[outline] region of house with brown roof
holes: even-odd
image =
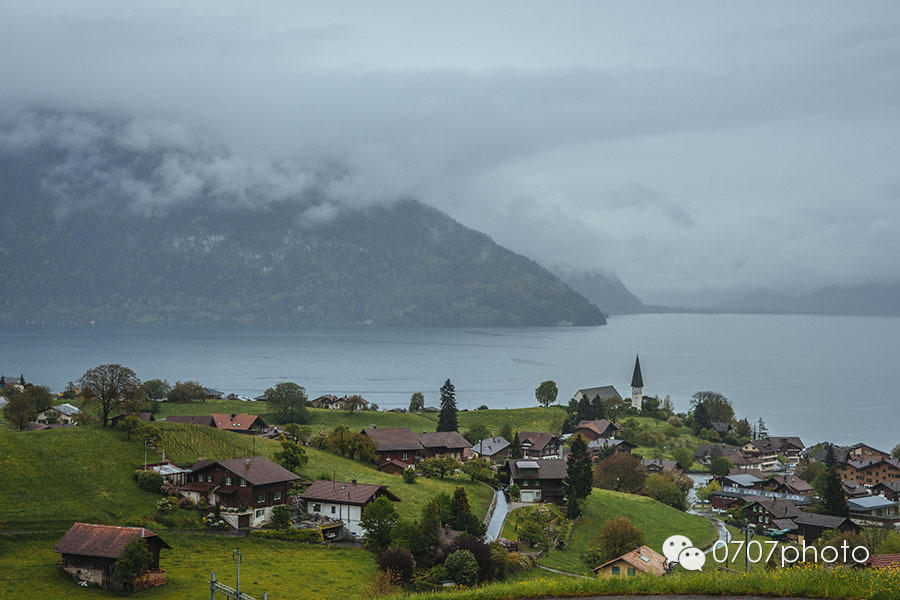
[[[544,458],[546,459],[508,459],[504,469],[510,473],[510,483],[518,486],[520,490],[520,502],[554,502],[562,505],[564,501],[564,489],[562,483],[566,476],[566,461],[562,459]]]
[[[812,494],[813,490],[812,486],[804,480],[794,475],[777,475],[769,478],[770,485],[765,486],[774,491],[789,494],[794,494],[807,496]]]
[[[510,442],[501,436],[495,436],[490,438],[486,438],[475,443],[470,449],[470,454],[490,460],[505,460],[508,455],[508,451],[510,446]]]
[[[213,426],[219,429],[238,433],[251,434],[259,434],[266,430],[267,425],[258,415],[242,414],[212,414]]]
[[[228,509],[220,512],[221,518],[234,528],[257,527],[271,520],[273,507],[292,503],[288,492],[300,477],[263,456],[250,457],[213,461],[200,460],[193,465],[185,483],[178,489],[183,495],[198,503],[202,500],[211,505],[219,505]]]
[[[878,554],[870,557],[869,560],[865,563],[866,567],[895,570],[900,570],[900,554]]]
[[[667,559],[662,555],[646,545],[641,546],[618,557],[594,568],[593,572],[600,576],[634,576],[640,573],[657,576],[661,576],[667,573],[666,565]]]
[[[166,422],[180,423],[185,424],[210,427],[215,427],[212,416],[208,415],[191,416],[187,415],[170,415],[165,417]]]
[[[359,483],[355,480],[348,482],[317,480],[306,489],[299,497],[301,501],[305,503],[305,509],[307,513],[326,517],[338,521],[342,521],[346,529],[355,535],[359,536],[364,535],[364,531],[359,524],[366,507],[377,498],[384,497],[396,502],[401,500],[385,486]]]
[[[798,528],[798,542],[810,544],[816,541],[824,532],[837,530],[846,532],[859,533],[861,528],[849,518],[836,516],[806,512],[802,512],[799,516],[793,519]]]
[[[363,429],[362,433],[371,439],[376,446],[378,455],[377,462],[379,469],[392,473],[397,473],[409,466],[414,465],[426,457],[426,450],[416,435],[409,428],[379,428],[375,426]]]
[[[778,456],[779,453],[775,445],[767,438],[764,438],[756,440],[750,441],[741,448],[741,454],[746,458],[751,459],[757,464],[757,468],[764,472],[768,472],[775,471],[781,468]]]
[[[780,520],[791,520],[800,516],[801,512],[799,508],[791,502],[785,499],[777,498],[761,498],[746,504],[742,510],[746,516],[748,522],[760,528],[774,528],[773,521]]]
[[[622,397],[613,385],[607,385],[588,388],[584,388],[577,390],[573,397],[577,402],[585,398],[590,401],[592,401],[598,398],[604,402],[613,400],[618,401],[622,401]]]
[[[646,473],[658,473],[664,471],[670,471],[674,473],[680,473],[684,470],[678,465],[677,461],[665,459],[654,459],[642,458],[640,464]]]
[[[518,437],[524,458],[539,458],[556,456],[560,456],[561,442],[557,436],[551,433],[545,432],[519,432]]]
[[[620,429],[618,425],[605,419],[598,419],[596,420],[581,420],[576,426],[573,433],[580,435],[588,441],[592,441],[601,438],[614,438],[616,434]]]
[[[723,444],[711,444],[705,443],[699,445],[694,456],[695,460],[701,464],[708,465],[715,459],[723,457],[729,459],[734,465],[739,466],[734,462],[740,455],[740,450],[736,447]]]
[[[900,461],[894,459],[877,456],[868,458],[852,458],[845,462],[837,464],[835,468],[844,480],[852,479],[861,484],[870,487],[885,482],[900,480]]]
[[[35,421],[42,424],[72,424],[76,423],[76,416],[82,412],[80,409],[69,403],[62,404],[53,406],[44,410],[37,414]]]
[[[56,545],[53,551],[62,554],[60,565],[64,571],[80,581],[92,583],[104,588],[113,587],[112,577],[118,557],[129,543],[136,539],[144,539],[151,556],[150,569],[134,581],[130,587],[135,591],[165,584],[167,580],[165,571],[160,569],[159,562],[160,550],[171,548],[161,538],[148,529],[140,527],[123,527],[75,522]]]
[[[892,501],[900,501],[900,480],[893,480],[891,481],[886,481],[872,486],[872,493],[876,495],[880,495]]]
[[[466,460],[469,455],[469,451],[470,443],[461,435],[455,431],[447,432],[425,432],[416,435],[419,441],[425,450],[426,457],[436,456],[440,454],[449,454],[460,460]]]

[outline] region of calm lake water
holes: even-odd
[[[391,328],[364,326],[286,328],[222,326],[31,326],[0,328],[0,369],[8,377],[24,372],[27,379],[59,391],[90,367],[115,361],[133,368],[142,379],[194,380],[223,391],[256,396],[275,382],[290,380],[305,386],[312,397],[326,393],[358,393],[384,408],[406,406],[411,392],[424,391],[427,404],[437,405],[439,387],[448,376],[455,383],[459,407],[473,409],[484,403],[493,408],[534,406],[534,389],[541,380],[552,379],[558,382],[563,403],[579,388],[611,384],[628,396],[635,353],[640,352],[646,394],[670,395],[678,410],[686,409],[695,390],[717,390],[732,400],[738,416],[763,417],[773,435],[800,435],[808,445],[826,438],[842,444],[864,440],[888,450],[900,441],[900,408],[895,391],[900,353],[900,318],[743,315],[638,315],[611,318],[607,326],[591,328]]]

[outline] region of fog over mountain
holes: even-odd
[[[540,263],[614,272],[645,302],[664,305],[695,290],[767,287],[808,293],[824,286],[900,280],[900,184],[894,163],[900,151],[900,9],[895,2],[837,3],[817,1],[739,5],[705,2],[670,4],[572,2],[563,10],[549,3],[391,2],[302,3],[160,2],[140,4],[106,1],[6,3],[0,21],[0,113],[7,117],[34,110],[113,115],[153,123],[151,136],[184,135],[184,145],[203,139],[249,158],[205,166],[224,185],[253,189],[261,178],[277,198],[323,169],[343,174],[327,181],[334,206],[367,206],[399,198],[416,198]],[[176,195],[191,193],[190,180],[166,190]],[[168,202],[153,192],[143,200],[148,207]],[[282,165],[270,179],[260,165]]]

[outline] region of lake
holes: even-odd
[[[278,381],[294,381],[306,387],[311,398],[325,393],[360,394],[384,408],[407,406],[411,392],[424,391],[427,404],[437,405],[439,387],[449,377],[455,385],[460,409],[473,409],[483,404],[497,408],[535,405],[534,389],[542,380],[555,379],[563,403],[579,388],[613,384],[623,396],[629,395],[635,353],[640,353],[646,395],[670,396],[679,411],[687,409],[694,391],[711,389],[727,395],[739,417],[764,418],[772,435],[799,435],[807,445],[826,439],[843,444],[865,441],[889,451],[900,439],[900,409],[894,393],[900,346],[900,318],[775,315],[654,315],[614,316],[605,327],[574,328],[393,328],[369,326],[275,327],[141,325],[137,326],[17,326],[0,328],[0,369],[8,377],[24,373],[27,380],[61,392],[67,381],[77,379],[86,369],[109,361],[132,367],[141,379],[195,380],[225,392],[256,396]]]

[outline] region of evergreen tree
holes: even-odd
[[[455,398],[455,388],[448,378],[440,389],[441,401],[441,405],[437,428],[437,432],[454,431],[458,431],[457,408]]]
[[[593,412],[592,409],[591,402],[584,394],[578,402],[575,421],[577,423],[584,420],[591,420]],[[597,399],[599,399],[598,395]]]
[[[711,420],[708,413],[706,403],[701,402],[696,404],[692,412],[693,420],[694,423],[693,430],[697,433],[709,428],[711,423]]]
[[[605,418],[605,409],[604,404],[602,400],[599,395],[595,396],[591,403],[591,418],[596,420]]]
[[[420,392],[414,392],[411,396],[409,405],[408,410],[410,412],[418,412],[424,410],[424,395]]]
[[[508,421],[502,425],[500,430],[499,435],[504,438],[507,442],[511,442],[514,436],[514,431],[513,433],[512,427]]]
[[[513,437],[513,439],[509,448],[508,453],[509,458],[516,459],[523,458],[523,453],[520,440],[519,439],[518,432],[516,432]]]
[[[574,498],[579,499],[587,498],[591,494],[592,486],[592,462],[587,443],[581,435],[574,435],[570,448],[570,454],[567,463],[566,477],[571,488]]]
[[[829,469],[826,476],[824,493],[823,498],[823,513],[831,515],[845,517],[849,516],[849,508],[843,493],[841,476],[833,469]]]
[[[757,429],[757,433],[758,439],[766,438],[769,434],[765,422],[761,416],[758,420]]]

